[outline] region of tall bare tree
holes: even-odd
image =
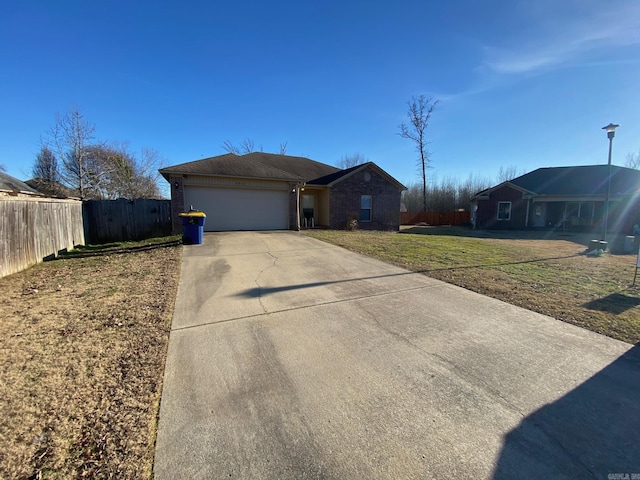
[[[407,115],[409,124],[400,123],[398,135],[414,142],[419,156],[418,166],[422,181],[422,207],[423,211],[427,211],[427,193],[426,170],[430,165],[431,161],[428,149],[428,142],[426,136],[426,131],[432,114],[439,101],[432,98],[421,95],[417,97],[413,96],[411,100],[407,102],[408,108]]]
[[[96,165],[91,156],[91,147],[94,140],[95,125],[89,122],[75,105],[70,110],[63,114],[57,114],[54,126],[49,130],[48,135],[59,159],[63,162],[60,174],[61,179],[70,187],[76,190],[81,199],[85,199],[91,191],[97,189],[102,178],[102,172],[95,169]]]
[[[361,153],[357,152],[356,153],[343,155],[337,163],[337,167],[342,169],[346,169],[366,163],[370,160]]]
[[[640,152],[639,152],[635,154],[629,153],[626,157],[625,166],[631,168],[636,169],[640,169]]]
[[[286,155],[287,145],[288,145],[288,141],[286,141],[281,143],[280,142],[279,150],[279,154],[282,155]]]

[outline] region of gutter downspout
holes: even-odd
[[[526,215],[525,224],[525,228],[529,228],[529,219],[530,203],[531,199],[529,198],[527,198],[527,204]]]

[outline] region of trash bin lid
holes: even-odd
[[[184,217],[206,217],[206,215],[204,212],[198,211],[190,211],[192,212],[188,212],[180,213],[179,216]]]

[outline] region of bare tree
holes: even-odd
[[[253,140],[249,138],[243,139],[238,146],[229,140],[225,140],[222,144],[222,147],[226,152],[237,155],[243,155],[259,151],[260,152],[265,152],[262,144],[257,146]],[[286,155],[288,140],[279,144],[279,155]]]
[[[244,154],[248,154],[256,151],[254,142],[251,138],[246,138],[241,142],[240,147],[241,149]]]
[[[471,173],[466,180],[461,180],[454,177],[446,177],[438,182],[434,175],[427,189],[427,211],[451,211],[459,209],[469,210],[470,206],[471,197],[477,193],[485,189],[490,187],[492,183],[490,179],[480,177]],[[408,184],[408,190],[404,191],[402,197],[407,210],[411,212],[415,212],[419,211],[423,208],[422,187],[419,183]]]
[[[497,182],[500,183],[506,182],[526,173],[524,169],[519,170],[516,165],[510,165],[508,166],[501,166],[498,173],[497,178]]]
[[[161,198],[158,183],[158,170],[160,157],[157,151],[148,148],[142,149],[141,153],[137,156],[129,152],[126,144],[108,146],[102,145],[91,147],[89,157],[92,165],[95,165],[94,170],[101,170],[103,178],[98,186],[97,193],[100,198],[110,199],[125,198],[129,199],[142,198]]]
[[[631,153],[627,154],[625,164],[626,167],[636,169],[640,169],[640,152],[634,154]]]
[[[346,169],[360,165],[368,162],[369,161],[362,153],[356,152],[357,153],[343,155],[337,163],[337,167],[342,169]]]
[[[227,140],[225,140],[222,145],[222,148],[228,153],[234,154],[236,155],[240,155],[240,151],[238,147],[234,145],[231,141]]]
[[[463,208],[467,209],[470,208],[471,202],[471,198],[478,193],[492,186],[493,182],[489,178],[481,177],[476,174],[470,173],[466,180],[460,182],[458,186],[457,207],[455,208]]]
[[[410,124],[400,123],[398,136],[414,141],[419,155],[418,167],[422,178],[422,207],[425,212],[427,208],[427,197],[426,170],[430,165],[431,161],[428,149],[428,142],[426,138],[426,131],[432,114],[439,101],[432,98],[421,95],[418,97],[413,96],[411,100],[407,102],[408,108],[407,116]]]
[[[91,147],[94,139],[95,125],[86,120],[84,116],[79,110],[77,106],[73,106],[70,110],[63,114],[57,114],[54,126],[47,132],[52,144],[55,148],[57,156],[62,160],[62,168],[59,174],[64,183],[77,191],[80,198],[84,200],[91,191],[97,189],[101,180],[102,173],[91,157]]]
[[[0,172],[6,172],[6,170],[7,170],[5,165],[4,164],[0,164]]]
[[[229,140],[225,140],[222,145],[222,148],[229,153],[237,155],[242,155],[252,153],[256,151],[255,144],[253,140],[249,138],[244,138],[238,147]],[[262,146],[260,146],[260,151],[262,151]]]
[[[132,156],[132,161],[133,169],[135,174],[133,178],[135,181],[130,186],[127,198],[162,198],[158,184],[160,178],[159,169],[164,160],[156,149],[146,147],[142,149],[139,155]]]

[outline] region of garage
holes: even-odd
[[[201,186],[185,186],[184,193],[184,203],[187,208],[192,207],[207,214],[204,231],[253,230],[277,230],[290,228],[288,216],[289,202],[288,190],[239,189],[227,188],[212,188]]]

